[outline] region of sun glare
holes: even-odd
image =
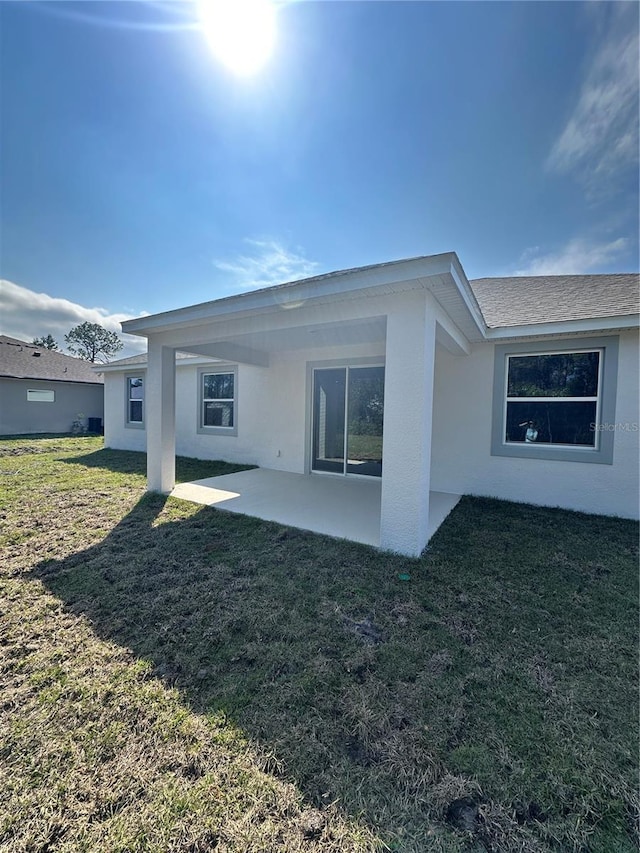
[[[249,76],[260,70],[270,58],[274,48],[276,33],[276,15],[275,6],[272,0],[198,0],[200,24],[216,58],[237,74]]]

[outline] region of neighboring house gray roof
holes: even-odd
[[[620,274],[530,276],[498,278],[481,278],[469,282],[488,327],[495,328],[587,319],[636,315],[640,309],[639,277],[637,273]]]
[[[89,362],[53,351],[4,335],[0,335],[0,377],[6,378],[72,382],[94,384],[103,384],[104,380],[93,368],[94,366]]]

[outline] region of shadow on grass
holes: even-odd
[[[80,437],[69,432],[65,433],[44,433],[18,434],[0,435],[0,444],[4,441],[19,441],[24,442],[39,441],[47,439],[58,439],[62,438],[69,439],[75,439]],[[95,434],[94,434],[81,437],[95,437]]]
[[[192,709],[201,714],[222,711],[257,743],[277,757],[273,769],[298,785],[308,801],[321,808],[338,798],[353,815],[367,810],[373,826],[373,814],[403,812],[401,786],[394,795],[393,770],[371,785],[368,746],[379,734],[378,725],[391,725],[399,737],[407,723],[400,718],[388,722],[389,687],[376,684],[371,712],[385,717],[383,722],[372,719],[366,731],[355,732],[364,687],[375,661],[377,637],[371,640],[353,628],[359,618],[377,619],[377,611],[407,597],[406,586],[396,577],[407,561],[382,555],[367,547],[317,536],[248,517],[202,508],[177,521],[162,519],[181,504],[156,494],[145,495],[100,544],[62,560],[41,561],[33,571],[72,613],[89,618],[96,635],[132,649],[137,656],[153,663],[153,672],[169,686],[178,688]],[[104,451],[67,461],[98,465],[124,464],[122,453]],[[141,466],[140,453],[130,461]]]
[[[80,465],[90,468],[101,468],[117,473],[138,475],[146,478],[147,454],[139,451],[116,450],[108,448],[103,448],[90,453],[72,457],[61,457],[61,461],[66,463]],[[186,482],[248,470],[256,466],[240,465],[224,462],[217,460],[201,460],[193,458],[176,456],[176,482]]]
[[[634,547],[633,525],[604,519],[591,522],[603,553],[589,561],[577,554],[585,522],[575,515],[466,498],[437,538],[432,554],[417,563],[360,546],[205,507],[184,517],[178,502],[147,494],[101,543],[60,561],[43,561],[32,570],[73,613],[89,618],[97,635],[120,644],[152,663],[156,675],[179,690],[197,713],[223,711],[257,743],[275,754],[274,770],[295,782],[310,803],[320,807],[337,799],[348,814],[361,814],[373,829],[418,840],[404,849],[423,850],[451,800],[478,792],[478,780],[499,806],[504,830],[517,834],[538,831],[509,817],[517,793],[570,817],[583,807],[570,790],[562,805],[553,799],[572,786],[603,785],[602,799],[623,762],[625,776],[634,775],[628,756],[628,675],[635,665],[622,656],[619,648],[633,646],[633,628],[613,626],[614,619],[633,625],[620,611],[630,588],[612,584],[606,557]],[[65,461],[100,467],[144,465],[144,455],[106,450]],[[620,811],[607,815],[620,850],[629,850],[627,807],[616,793]],[[572,708],[558,695],[557,681],[571,669]],[[581,756],[596,746],[580,738],[606,739],[601,752],[585,770]],[[606,680],[613,659],[618,663],[619,680]],[[607,730],[594,732],[595,719],[606,721]],[[398,579],[409,571],[411,583]]]

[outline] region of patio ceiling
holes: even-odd
[[[215,329],[216,339],[203,343],[188,343],[180,347],[181,351],[203,356],[230,359],[268,365],[268,355],[276,352],[360,344],[380,344],[384,349],[386,334],[386,316],[377,316],[353,320],[308,324],[280,329],[262,329],[248,333],[225,336],[224,329]]]
[[[307,324],[276,329],[264,329],[233,335],[216,327],[215,339],[207,341],[198,340],[193,343],[185,342],[178,347],[181,352],[200,356],[263,366],[269,366],[269,358],[271,353],[366,344],[379,345],[381,355],[386,349],[386,316],[373,316],[354,320]],[[435,335],[438,343],[458,355],[464,351],[460,346],[459,339],[453,338],[439,322]]]

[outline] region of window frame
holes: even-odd
[[[27,402],[46,403],[55,403],[55,390],[51,389],[27,389]]]
[[[493,406],[491,445],[491,455],[500,456],[604,464],[613,464],[614,442],[614,431],[603,429],[601,425],[615,422],[618,363],[618,339],[615,335],[606,337],[565,339],[556,341],[550,340],[496,345],[494,361]],[[530,355],[554,355],[590,352],[599,351],[598,395],[596,399],[595,446],[520,442],[507,442],[505,438],[507,413],[507,403],[519,400],[507,397],[509,358]],[[530,397],[526,401],[545,400],[551,399]],[[586,403],[594,398],[578,398]],[[570,402],[574,398],[556,398]]]
[[[237,436],[238,432],[238,365],[217,365],[208,367],[203,367],[198,370],[198,382],[197,403],[198,407],[197,418],[197,433],[205,435],[214,435]],[[204,404],[209,401],[218,401],[233,402],[233,426],[228,427],[204,425]],[[204,398],[204,377],[212,375],[233,375],[234,396],[230,398]]]
[[[125,427],[135,429],[145,429],[145,408],[146,386],[146,373],[140,372],[138,373],[130,373],[125,375]],[[142,388],[143,390],[141,404],[142,402],[142,417],[141,421],[135,421],[130,419],[130,404],[133,400],[130,396],[130,381],[134,379],[138,379],[142,381]]]

